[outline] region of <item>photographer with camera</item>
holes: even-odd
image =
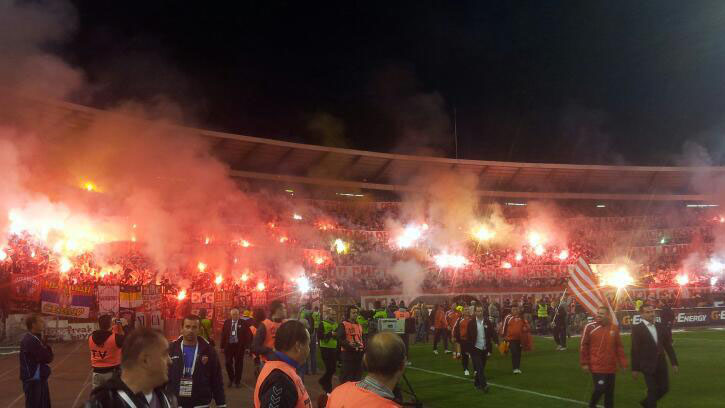
[[[363,360],[368,371],[368,375],[361,381],[355,382],[346,382],[338,387],[328,396],[326,408],[360,407],[373,408],[397,408],[402,406],[395,401],[394,390],[399,381],[403,376],[406,364],[405,347],[401,338],[397,334],[390,332],[382,332],[373,336],[369,343],[364,355]]]
[[[342,374],[340,379],[341,383],[349,381],[359,381],[362,376],[362,358],[364,349],[364,345],[362,337],[362,327],[357,322],[357,318],[359,310],[358,306],[352,305],[347,308],[346,314],[346,318],[338,328],[337,337],[341,349],[340,358],[342,365]]]
[[[99,330],[94,331],[88,339],[90,354],[90,360],[93,372],[92,375],[92,389],[94,389],[112,377],[114,373],[120,369],[122,348],[125,336],[122,326],[122,321],[118,319],[113,320],[110,315],[103,315],[98,318]],[[112,322],[114,326],[112,329]]]

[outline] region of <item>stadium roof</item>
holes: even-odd
[[[704,186],[714,186],[713,181],[725,176],[725,167],[670,167],[525,163],[457,159],[384,153],[302,144],[200,129],[183,128],[185,132],[192,132],[211,140],[214,147],[214,154],[229,165],[233,177],[275,181],[293,184],[307,184],[331,188],[355,190],[360,189],[400,192],[414,192],[419,190],[404,182],[411,176],[425,171],[446,170],[473,174],[479,181],[477,192],[482,196],[528,199],[646,200],[691,201],[706,201],[712,199],[713,190],[703,191]],[[30,109],[22,109],[23,115],[33,116],[70,129],[81,129],[88,126],[97,115],[108,112],[67,102],[23,99]]]

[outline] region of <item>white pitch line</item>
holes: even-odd
[[[90,383],[91,375],[92,375],[92,371],[90,371],[84,383],[84,385],[78,394],[72,405],[73,408],[75,408],[81,396]]]
[[[551,399],[573,403],[579,405],[586,406],[590,405],[586,402],[557,396],[533,391],[489,382],[489,386],[505,389],[507,390],[525,393]],[[434,371],[411,366],[406,368],[425,372],[430,374],[434,374],[466,381],[470,382],[474,380],[471,379],[441,372]]]

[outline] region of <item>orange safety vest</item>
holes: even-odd
[[[343,325],[345,329],[345,333],[347,342],[352,344],[352,343],[356,342],[362,346],[364,346],[362,336],[362,329],[360,325],[355,323],[352,323],[348,321],[343,321]]]
[[[265,327],[265,338],[263,344],[263,346],[270,349],[274,349],[274,342],[276,334],[277,329],[281,326],[282,323],[278,323],[268,319],[265,319],[262,323]],[[260,356],[263,361],[267,361],[266,356],[262,355]]]
[[[281,361],[267,361],[259,374],[256,384],[254,394],[254,408],[260,408],[261,402],[260,404],[259,393],[262,385],[268,376],[273,370],[278,369],[284,373],[292,380],[296,387],[297,391],[297,402],[295,406],[297,408],[311,408],[312,404],[309,396],[306,390],[302,380],[297,374],[294,368],[285,362]]]
[[[102,345],[98,345],[93,341],[92,336],[89,336],[90,359],[92,367],[101,368],[120,366],[121,360],[121,348],[118,347],[116,343],[116,334],[111,334]]]
[[[356,382],[347,382],[335,388],[328,398],[326,408],[341,408],[354,407],[377,408],[399,408],[401,406],[394,402],[378,395],[370,391],[358,387]]]
[[[394,314],[396,319],[406,319],[410,318],[410,312],[407,311],[403,312],[399,311],[395,311]]]

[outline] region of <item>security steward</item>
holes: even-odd
[[[357,322],[357,316],[359,311],[358,307],[353,305],[348,307],[346,313],[346,318],[339,327],[337,333],[337,337],[341,352],[340,357],[342,364],[342,374],[340,379],[341,383],[349,381],[359,381],[362,377],[362,360],[364,348],[364,343],[362,337],[362,328]]]
[[[271,301],[269,308],[270,318],[262,321],[257,330],[250,350],[259,355],[263,363],[267,360],[267,354],[273,353],[275,337],[277,331],[283,322],[287,317],[287,313],[286,306],[279,300]]]
[[[363,358],[369,374],[361,381],[355,382],[347,382],[337,387],[328,397],[326,408],[341,408],[354,407],[377,408],[397,408],[402,406],[394,400],[393,390],[402,376],[406,366],[405,347],[400,337],[393,333],[387,332],[381,332],[371,338]]]
[[[267,361],[258,376],[254,392],[254,408],[311,408],[312,404],[303,382],[297,373],[298,368],[306,361],[309,355],[310,336],[303,323],[296,320],[290,320],[281,324],[276,333],[273,352],[267,355]]]
[[[549,324],[548,319],[548,312],[549,306],[542,297],[537,305],[537,320],[539,332],[540,336],[546,334],[547,328]]]
[[[122,348],[124,340],[124,335],[116,333],[112,331],[112,317],[109,315],[103,315],[98,318],[99,330],[94,331],[88,339],[90,354],[90,359],[93,372],[92,375],[92,388],[94,389],[112,377],[114,373],[120,369]],[[124,333],[119,321],[116,330],[120,333]]]
[[[404,321],[403,325],[405,329],[405,322],[412,316],[405,306],[401,306],[394,314],[395,318],[399,320],[403,320]],[[400,335],[405,345],[406,353],[406,360],[410,361],[409,360],[409,335],[404,328],[404,332]]]
[[[331,308],[327,308],[324,312],[323,318],[318,329],[318,335],[322,360],[325,365],[325,372],[320,378],[318,382],[325,392],[330,393],[332,390],[332,378],[335,373],[337,366],[338,355],[337,350],[338,346],[337,333],[338,326],[335,309]]]
[[[184,318],[182,328],[182,336],[169,345],[169,353],[171,361],[166,389],[170,393],[177,396],[180,407],[191,408],[208,407],[213,397],[217,407],[222,408],[226,407],[224,388],[221,366],[214,348],[203,337],[199,336],[200,326],[200,320],[198,316],[190,315]]]

